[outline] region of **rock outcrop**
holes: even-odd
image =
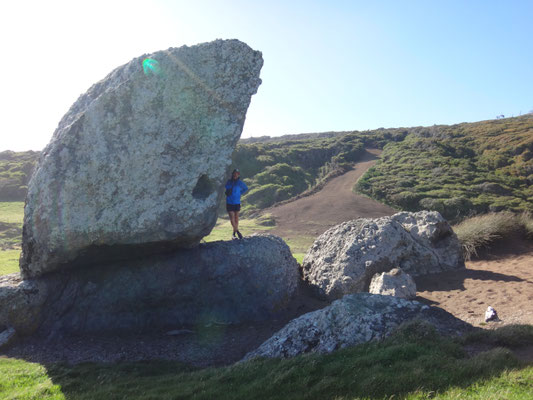
[[[369,293],[393,296],[410,300],[416,298],[416,284],[412,277],[399,268],[394,268],[389,272],[385,272],[374,275],[370,283]]]
[[[385,272],[397,267],[414,276],[464,267],[464,262],[459,241],[447,221],[437,212],[422,211],[417,213],[401,212],[389,217],[374,219],[359,219],[345,222],[330,229],[318,237],[303,259],[303,275],[305,280],[315,287],[319,296],[331,299],[341,298],[345,294],[368,291],[370,280],[376,273]]]
[[[218,40],[213,42],[190,47],[174,48],[139,57],[116,69],[81,96],[62,119],[51,141],[41,154],[39,164],[30,181],[25,209],[21,270],[24,278],[36,277],[56,270],[144,255],[197,244],[214,226],[232,153],[241,133],[250,99],[260,84],[259,74],[263,63],[261,53],[236,40]]]
[[[443,310],[425,305],[415,301],[410,301],[390,296],[375,295],[366,293],[360,293],[351,295],[347,295],[342,299],[334,301],[331,305],[323,309],[305,314],[293,320],[264,343],[257,349],[247,354],[243,360],[248,360],[256,357],[279,358],[287,358],[310,352],[329,353],[335,350],[374,340],[378,340],[387,336],[402,323],[413,320],[422,320],[434,325],[438,332],[442,334],[460,334],[472,327]]]
[[[180,249],[170,253],[132,261],[101,265],[90,269],[58,271],[36,279],[22,281],[17,273],[0,279],[0,331],[11,326],[22,336],[37,332],[42,336],[71,334],[137,332],[154,330],[168,330],[188,326],[217,323],[227,324],[270,319],[285,308],[296,289],[299,279],[298,264],[292,256],[289,248],[280,238],[272,235],[258,235],[235,241],[206,243],[192,249]]]

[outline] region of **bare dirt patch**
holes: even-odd
[[[509,244],[508,251],[503,252],[501,248],[491,254],[486,253],[482,259],[467,261],[465,270],[458,270],[429,275],[415,278],[418,292],[418,300],[440,307],[451,313],[455,316],[475,326],[496,327],[507,324],[533,324],[533,243],[525,241],[516,241]],[[485,323],[484,315],[488,306],[494,307],[501,321]]]

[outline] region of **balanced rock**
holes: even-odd
[[[459,240],[446,220],[437,212],[422,211],[417,213],[401,212],[394,215],[375,219],[359,219],[345,222],[330,229],[317,238],[303,259],[303,275],[305,280],[315,287],[319,296],[334,299],[340,298],[345,294],[367,291],[372,277],[377,273],[389,271],[397,266],[406,272],[414,276],[464,267],[464,261]]]
[[[292,256],[289,247],[278,237],[271,235],[257,235],[234,241],[205,243],[190,249],[179,249],[168,253],[136,260],[118,262],[85,269],[59,271],[34,279],[21,281],[19,274],[8,277],[0,289],[0,330],[12,327],[22,336],[37,332],[40,336],[140,332],[153,330],[166,331],[212,324],[228,324],[271,319],[286,306],[295,292],[299,280],[298,263]]]
[[[24,277],[35,277],[55,270],[127,257],[139,257],[149,253],[197,244],[214,226],[232,153],[241,133],[250,101],[261,82],[259,75],[263,62],[261,54],[238,40],[219,40],[190,47],[173,48],[142,56],[116,69],[81,96],[60,121],[51,141],[41,154],[38,166],[30,181],[25,209],[21,270]]]
[[[390,272],[386,272],[375,274],[370,282],[369,293],[394,296],[410,300],[416,298],[416,284],[411,276],[399,268],[393,268]]]
[[[351,295],[347,295],[342,299],[334,301],[331,305],[323,309],[305,314],[293,320],[255,350],[245,355],[244,360],[260,357],[275,358],[287,358],[310,352],[329,353],[335,350],[374,340],[380,340],[387,336],[402,323],[413,320],[422,320],[434,325],[438,332],[444,334],[460,334],[471,327],[442,309],[427,306],[415,301],[410,301],[390,296],[375,295],[367,293],[359,293]]]

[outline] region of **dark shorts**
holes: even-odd
[[[236,212],[240,211],[241,205],[239,204],[226,204],[226,208],[228,212]]]

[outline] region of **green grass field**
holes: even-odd
[[[19,271],[19,261],[23,220],[24,212],[24,202],[0,202],[0,275],[3,275]]]
[[[24,202],[0,202],[0,222],[11,224],[16,224],[22,226],[24,214]]]
[[[239,223],[239,228],[242,234],[246,236],[256,233],[266,233],[274,228],[274,223],[268,214],[257,218],[242,218]],[[312,237],[300,236],[294,234],[289,237],[283,237],[284,241],[286,242],[297,262],[301,264],[307,250],[312,244],[315,239]],[[206,242],[211,242],[221,240],[231,240],[232,228],[228,218],[219,218],[211,233],[203,239]]]
[[[272,222],[267,215],[266,217],[253,219],[247,218],[241,218],[239,222],[239,230],[245,237],[255,233],[266,233],[274,227]],[[215,226],[209,235],[202,239],[206,242],[210,242],[222,240],[231,240],[233,230],[230,221],[226,217],[222,218],[220,216]]]
[[[327,355],[305,355],[285,360],[256,360],[227,367],[197,369],[175,362],[165,361],[107,364],[86,363],[74,366],[59,364],[42,365],[9,358],[0,358],[0,398],[7,399],[219,399],[445,399],[530,399],[533,392],[533,366],[519,361],[507,347],[516,342],[517,333],[527,341],[533,341],[533,326],[523,326],[516,330],[511,329],[500,338],[500,346],[470,357],[464,352],[461,341],[441,337],[424,324],[410,323],[381,343],[370,343],[337,351]],[[477,336],[476,341],[491,343],[491,331]]]
[[[0,252],[0,276],[20,271],[19,270],[19,264],[20,250],[4,250]]]

